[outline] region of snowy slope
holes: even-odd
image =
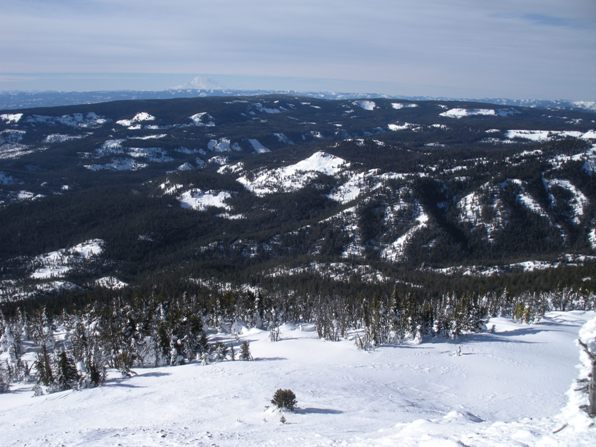
[[[68,248],[50,252],[37,256],[31,261],[36,270],[31,274],[31,278],[36,279],[46,279],[59,277],[63,277],[75,267],[84,262],[100,256],[103,252],[104,241],[100,239],[91,239]]]
[[[152,115],[146,112],[140,112],[130,119],[122,119],[115,122],[120,125],[125,127],[129,127],[136,124],[148,121],[154,121],[156,118]]]
[[[320,151],[313,153],[310,157],[294,164],[275,169],[266,169],[249,176],[245,175],[238,178],[237,181],[242,184],[248,190],[259,196],[263,196],[269,194],[277,192],[288,192],[295,191],[302,188],[313,180],[320,174],[332,175],[336,174],[349,165],[346,161],[339,157]]]
[[[31,386],[23,386],[9,394],[0,395],[0,424],[3,428],[2,446],[155,446],[160,445],[241,446],[418,445],[474,445],[487,446],[536,445],[540,439],[551,441],[542,445],[587,445],[594,427],[582,433],[573,428],[551,433],[562,425],[555,416],[566,403],[565,393],[575,376],[578,351],[574,343],[581,325],[596,314],[592,312],[552,312],[539,324],[523,325],[495,318],[496,332],[464,336],[457,343],[428,341],[419,345],[380,348],[373,352],[358,351],[350,341],[328,342],[318,340],[312,326],[305,326],[302,330],[286,325],[281,328],[281,342],[271,344],[266,333],[254,329],[243,333],[239,339],[249,341],[255,361],[217,363],[205,366],[197,363],[178,367],[136,370],[137,375],[127,380],[112,378],[105,387],[77,392],[70,391],[32,398]],[[280,424],[280,414],[266,408],[274,391],[280,387],[293,389],[298,397],[298,411],[286,414],[287,424]],[[457,347],[462,346],[462,356],[456,356]]]

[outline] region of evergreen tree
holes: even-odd
[[[252,360],[252,356],[250,352],[250,349],[249,342],[245,341],[241,344],[240,356],[240,360],[247,361],[248,361]]]
[[[6,393],[8,392],[10,387],[6,378],[4,370],[0,367],[0,394],[2,393]]]
[[[66,390],[76,388],[78,388],[79,379],[80,379],[79,375],[72,359],[67,355],[65,351],[63,351],[58,355],[57,370],[57,383],[60,390]]]
[[[37,356],[37,359],[34,366],[37,372],[39,382],[44,385],[47,386],[54,384],[54,376],[53,372],[49,353],[45,344],[42,344],[40,351]]]
[[[292,390],[288,389],[278,389],[274,394],[273,398],[271,403],[275,405],[281,409],[286,409],[290,411],[294,410],[297,403],[296,396]]]

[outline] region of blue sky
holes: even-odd
[[[355,91],[407,95],[479,97],[596,99],[596,0],[584,0],[318,0],[1,0],[2,22],[0,29],[0,90],[57,90],[160,89],[184,86],[210,86],[236,88]]]

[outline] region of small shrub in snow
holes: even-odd
[[[34,397],[36,397],[44,395],[44,391],[41,385],[40,384],[37,384],[33,387]]]
[[[223,343],[219,342],[216,346],[215,352],[216,358],[218,361],[222,361],[226,360],[229,350],[227,346]]]
[[[279,327],[273,327],[270,331],[269,337],[272,342],[278,342],[280,337],[280,331]]]
[[[293,411],[297,403],[296,396],[292,390],[288,389],[278,389],[275,393],[271,402],[273,404],[277,406],[278,408]]]

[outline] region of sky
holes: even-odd
[[[157,90],[180,87],[285,90],[324,90],[348,92],[373,92],[394,95],[484,98],[489,97],[596,100],[596,0],[207,0],[0,0],[0,90]]]

